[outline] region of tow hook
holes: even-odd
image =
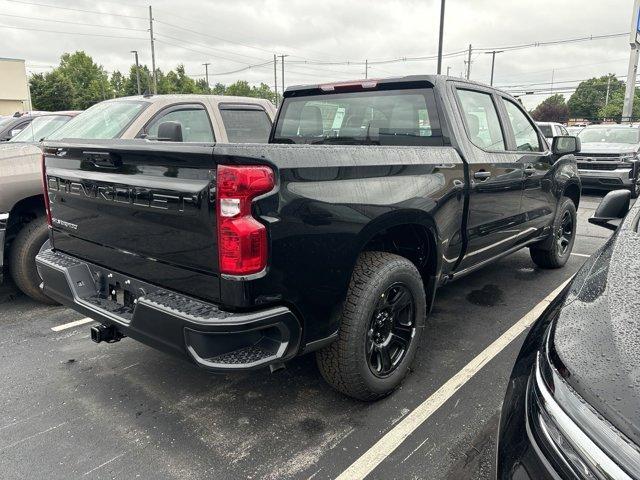
[[[120,341],[124,336],[112,325],[108,326],[104,325],[99,325],[91,327],[91,340],[96,343],[105,342],[110,343],[114,343]]]

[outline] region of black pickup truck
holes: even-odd
[[[543,268],[563,267],[573,246],[581,187],[573,154],[580,149],[576,137],[555,137],[551,149],[518,101],[502,92],[480,84],[439,76],[417,76],[288,88],[268,145],[150,143],[142,141],[81,142],[70,140],[45,144],[44,167],[52,247],[36,257],[45,294],[99,321],[92,331],[92,340],[112,342],[128,336],[152,346],[185,357],[201,367],[219,372],[270,366],[274,369],[301,353],[316,351],[320,372],[333,387],[357,399],[374,400],[394,390],[409,370],[438,287],[519,249],[529,246],[534,263]]]

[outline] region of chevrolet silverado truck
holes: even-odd
[[[582,148],[580,153],[577,157],[579,175],[585,188],[592,188],[602,190],[629,189],[633,198],[637,198],[640,194],[640,127],[625,125],[594,125],[583,128],[578,135],[581,141]]]
[[[60,112],[56,115],[41,115],[8,142],[0,144],[0,284],[6,265],[16,285],[22,292],[41,302],[52,303],[39,287],[41,280],[36,269],[35,256],[48,238],[42,183],[41,164],[42,152],[38,143],[42,138],[111,139],[145,139],[149,141],[196,142],[267,142],[276,108],[267,100],[241,97],[198,95],[148,95],[110,100],[96,104],[70,121],[68,117],[76,112]],[[55,119],[69,121],[64,126],[51,130]]]
[[[315,350],[321,375],[337,390],[360,400],[373,400],[392,392],[404,378],[416,353],[438,287],[527,246],[535,263],[544,269],[564,266],[574,244],[581,187],[573,154],[580,149],[576,137],[555,137],[551,150],[524,109],[512,96],[481,84],[439,76],[408,77],[288,88],[267,145],[253,145],[59,141],[45,143],[44,182],[47,193],[51,246],[36,257],[45,294],[100,322],[92,328],[92,340],[114,342],[126,336],[182,357],[215,373],[270,366],[273,371],[295,356]]]

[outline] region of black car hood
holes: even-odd
[[[619,230],[596,255],[581,269],[574,282],[555,325],[554,346],[560,361],[566,367],[568,383],[605,418],[633,441],[636,445],[640,445],[640,234],[636,231],[640,210],[640,203],[634,207]]]

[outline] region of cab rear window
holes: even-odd
[[[443,141],[432,88],[420,89],[365,91],[313,95],[286,98],[276,125],[273,142],[277,143],[320,144],[422,145],[442,145]]]
[[[261,107],[256,108],[249,106],[245,107],[237,105],[220,105],[220,112],[227,135],[228,141],[232,143],[267,143],[269,138],[272,125],[271,120],[265,111]]]

